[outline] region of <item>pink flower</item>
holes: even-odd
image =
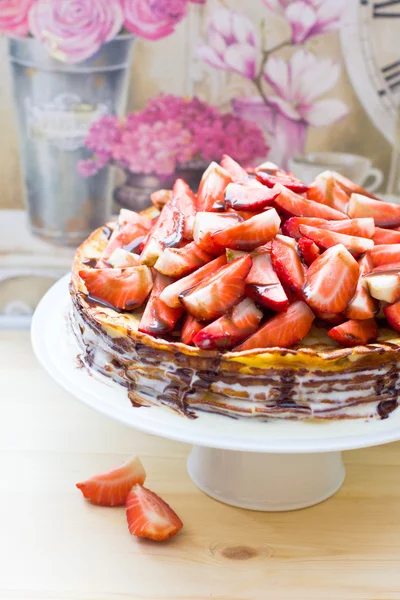
[[[235,72],[248,79],[254,79],[257,74],[257,66],[259,51],[256,30],[252,22],[244,15],[221,7],[214,12],[211,20],[208,25],[208,44],[200,46],[197,51],[198,56],[212,66],[219,69]]]
[[[54,58],[69,63],[76,63],[84,60],[95,54],[102,44],[110,40],[118,34],[123,24],[123,14],[119,0],[70,0],[66,1],[54,0],[38,0],[31,9],[30,16],[30,26],[32,34],[42,42]]]
[[[0,32],[11,35],[18,36],[24,36],[28,35],[29,31],[28,13],[33,4],[37,0],[0,0]]]
[[[301,44],[307,39],[316,35],[335,30],[339,28],[342,16],[348,2],[347,0],[263,0],[268,9],[285,17],[291,27],[292,33],[292,39],[295,44]]]
[[[267,95],[268,103],[290,119],[297,121],[303,121],[314,126],[328,125],[344,117],[349,112],[346,106],[341,100],[335,99],[315,100],[320,96],[331,90],[336,83],[340,74],[340,68],[335,62],[329,59],[318,59],[311,53],[303,49],[294,53],[288,62],[277,56],[271,56],[266,63],[263,76],[265,80],[273,88],[275,95]]]
[[[176,25],[184,18],[189,0],[121,0],[122,5],[125,17],[124,25],[130,31],[142,37],[152,40],[157,40],[173,33]]]

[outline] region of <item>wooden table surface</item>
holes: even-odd
[[[80,404],[54,384],[38,364],[32,353],[28,332],[0,332],[1,419],[0,424],[0,524],[0,598],[32,600],[318,600],[400,600],[400,443],[345,453],[347,476],[344,485],[337,495],[318,506],[289,513],[259,513],[238,509],[221,504],[198,491],[187,474],[185,463],[189,446],[146,435],[112,421]],[[132,454],[140,455],[148,474],[147,485],[171,503],[186,525],[176,538],[164,544],[137,540],[128,534],[124,510],[96,507],[86,502],[75,487],[76,482],[119,463]]]

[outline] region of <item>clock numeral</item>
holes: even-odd
[[[386,66],[381,69],[382,73],[387,85],[391,92],[395,92],[400,86],[400,60]],[[381,96],[385,95],[386,91],[382,89],[377,92]]]
[[[400,18],[400,0],[387,0],[385,1],[375,2],[373,5],[373,17],[378,18]],[[361,4],[366,5],[368,4],[368,0],[361,0]]]

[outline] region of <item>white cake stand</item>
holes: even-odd
[[[298,509],[319,503],[334,494],[342,485],[345,473],[340,451],[382,444],[400,439],[400,410],[394,412],[388,419],[368,422],[361,420],[334,421],[325,423],[306,421],[252,421],[202,413],[193,421],[165,407],[133,408],[124,389],[103,376],[78,367],[79,348],[68,323],[70,307],[68,288],[69,275],[54,285],[43,298],[34,315],[32,326],[32,342],[37,358],[57,383],[83,403],[112,418],[145,432],[192,444],[193,448],[188,460],[188,471],[195,484],[207,494],[227,504],[249,509],[267,511],[280,511]]]

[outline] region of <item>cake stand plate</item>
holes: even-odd
[[[106,377],[79,367],[80,349],[69,323],[71,304],[68,289],[69,275],[56,283],[45,295],[36,309],[32,324],[32,342],[35,353],[42,365],[58,384],[86,405],[120,422],[148,433],[192,444],[193,448],[188,460],[188,471],[195,484],[209,495],[225,503],[249,509],[269,511],[290,510],[310,506],[328,498],[340,488],[345,475],[341,451],[383,444],[400,439],[400,410],[395,411],[388,419],[367,422],[363,420],[307,421],[234,419],[206,413],[198,413],[198,418],[193,420],[182,416],[167,407],[158,406],[133,408],[128,398],[126,390]]]

